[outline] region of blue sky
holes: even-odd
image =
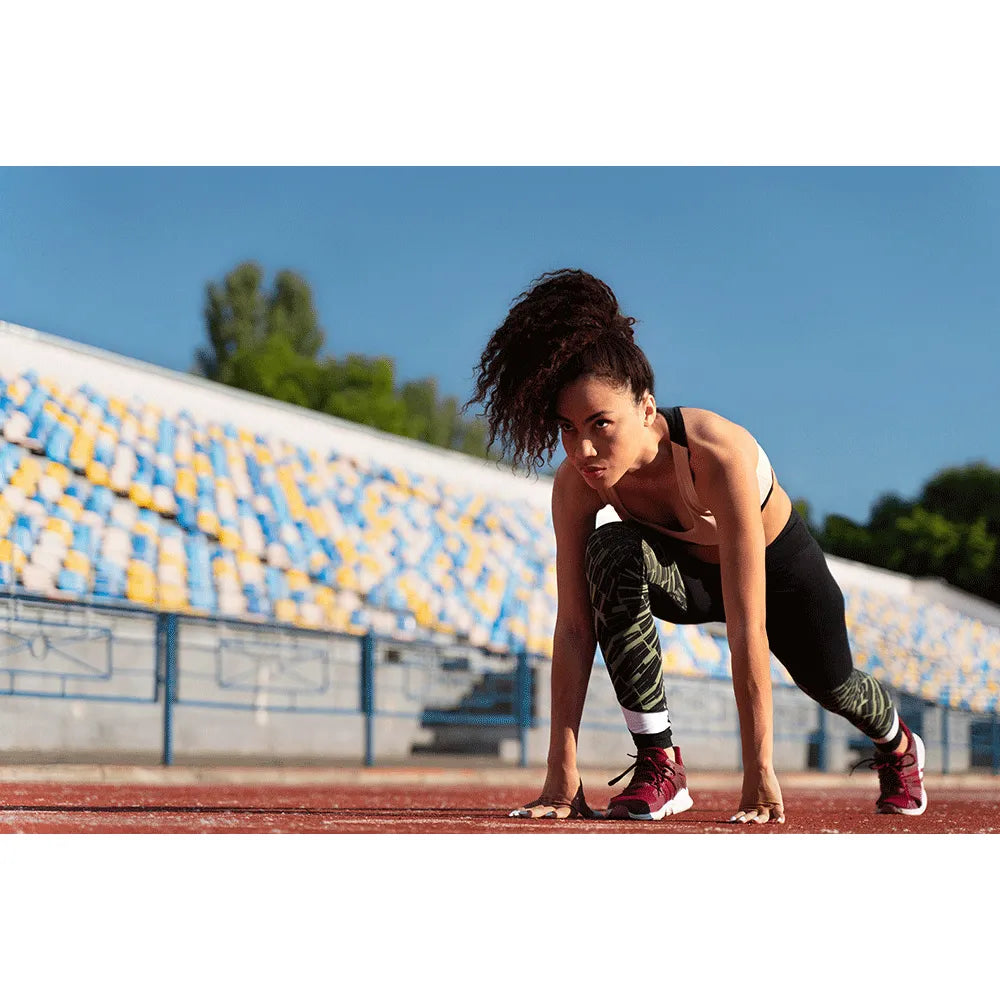
[[[514,298],[540,272],[567,265],[589,269],[613,285],[625,310],[638,318],[637,339],[654,364],[659,404],[704,406],[742,423],[758,437],[791,495],[809,499],[817,515],[837,512],[863,521],[876,498],[890,490],[911,497],[939,469],[977,459],[999,466],[1000,171],[988,168],[397,168],[0,168],[0,318],[174,369],[187,370],[204,335],[201,314],[205,285],[245,259],[300,272],[313,287],[329,353],[386,354],[396,359],[399,380],[436,375],[444,392],[466,398],[478,354]]]

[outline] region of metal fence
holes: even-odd
[[[469,746],[497,748],[503,739],[517,742],[521,766],[529,764],[529,732],[548,727],[547,708],[537,689],[545,664],[523,652],[503,656],[453,642],[441,642],[330,632],[273,623],[147,610],[112,601],[67,602],[9,590],[0,599],[0,696],[157,706],[162,728],[159,740],[162,764],[171,766],[175,757],[175,716],[179,707],[234,712],[338,716],[360,718],[363,762],[370,767],[377,761],[377,719],[405,719],[434,735],[434,748],[444,753],[469,752]],[[731,693],[718,697],[719,680],[689,678],[687,690],[676,692],[694,735],[707,741],[739,744],[738,723],[731,710]],[[788,731],[776,730],[776,741],[797,741],[808,748],[809,767],[830,770],[826,713],[805,698],[785,709]],[[1000,773],[1000,718],[995,715],[966,718],[970,763]],[[589,699],[586,729],[621,733],[621,716],[610,690]],[[949,720],[957,713],[944,710],[938,729],[942,770],[949,771]],[[908,719],[920,711],[911,704],[903,712]],[[606,676],[591,683],[609,686]]]
[[[521,745],[521,764],[527,764],[527,735],[534,722],[532,707],[532,666],[526,653],[494,655],[455,644],[304,629],[289,625],[147,610],[113,601],[64,601],[8,591],[0,602],[0,696],[160,705],[162,712],[162,764],[174,763],[175,713],[181,707],[234,711],[362,717],[365,765],[376,763],[375,719],[379,717],[417,720],[430,727],[492,727],[516,735]]]

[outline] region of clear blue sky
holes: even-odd
[[[885,491],[912,497],[936,470],[977,459],[1000,466],[1000,171],[992,169],[850,168],[571,168],[89,168],[0,170],[0,318],[174,369],[187,370],[204,335],[201,314],[205,286],[245,259],[300,272],[313,287],[329,353],[386,354],[396,359],[399,380],[436,375],[444,392],[466,398],[478,355],[515,296],[540,272],[569,265],[590,270],[613,285],[625,310],[640,319],[636,336],[654,364],[659,404],[704,406],[744,424],[760,439],[789,493],[809,499],[817,516],[835,512],[861,520]]]

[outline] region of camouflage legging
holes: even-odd
[[[586,567],[597,637],[618,699],[633,733],[650,733],[656,726],[643,724],[647,715],[669,733],[660,646],[653,617],[683,625],[725,620],[719,566],[695,560],[669,538],[632,522],[612,522],[597,529],[587,542]],[[828,568],[824,555],[798,514],[794,510],[788,525],[766,550],[767,600],[766,627],[770,649],[788,670],[796,684],[825,708],[844,717],[875,742],[890,742],[898,729],[897,716],[888,690],[876,679],[853,668],[846,627],[843,596]]]

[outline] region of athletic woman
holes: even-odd
[[[874,763],[880,778],[879,812],[918,815],[925,810],[923,743],[898,717],[888,691],[875,679],[853,668],[842,596],[822,553],[776,477],[764,451],[747,430],[711,411],[687,407],[657,408],[651,365],[634,341],[634,318],[622,316],[614,293],[605,283],[580,270],[562,270],[543,275],[515,303],[481,355],[473,403],[482,403],[491,434],[517,466],[535,470],[551,458],[560,435],[567,456],[555,474],[552,495],[558,597],[551,672],[551,726],[546,779],[539,797],[511,814],[531,818],[591,817],[576,764],[579,730],[596,644],[600,647],[637,754],[628,786],[609,803],[608,818],[652,820],[681,812],[692,805],[680,749],[674,746],[654,617],[680,624],[726,621],[742,746],[743,784],[734,822],[785,822],[782,796],[774,768],[770,655],[773,651],[800,688],[825,708],[846,718],[875,743]],[[610,504],[622,520],[596,527],[597,513]]]

